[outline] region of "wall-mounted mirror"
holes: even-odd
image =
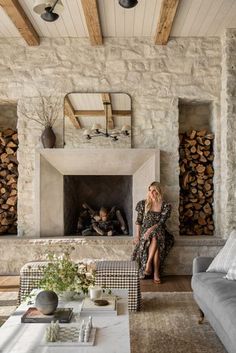
[[[73,148],[77,147],[82,148],[98,147],[115,148],[131,148],[131,99],[129,95],[124,93],[70,93],[65,97],[64,106],[64,148]]]

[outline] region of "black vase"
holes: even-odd
[[[43,132],[42,131],[41,140],[44,148],[53,148],[55,145],[56,140],[56,136],[51,126],[46,126]]]
[[[35,305],[38,310],[45,315],[49,315],[53,313],[56,309],[58,305],[58,298],[57,294],[53,291],[49,290],[43,290],[45,291],[41,291],[37,296],[35,301]]]

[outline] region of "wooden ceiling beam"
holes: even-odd
[[[40,40],[39,36],[20,4],[18,0],[0,0],[0,5],[12,21],[20,33],[23,38],[24,38],[28,45],[32,46],[36,46],[40,44]]]
[[[160,15],[158,21],[156,33],[155,38],[155,44],[164,45],[166,45],[168,41],[173,24],[177,9],[180,0],[162,0]]]
[[[87,117],[94,116],[104,116],[104,110],[75,110],[74,112],[75,116],[83,116]],[[130,116],[131,114],[131,110],[113,110],[113,116]]]
[[[66,98],[65,96],[64,107],[64,114],[69,118],[76,129],[80,129],[81,127],[78,119],[75,114],[75,111],[68,96]]]
[[[108,105],[104,105],[104,111],[106,115],[106,108],[107,110],[108,128],[110,129],[114,129],[114,123],[112,107],[111,98],[109,93],[102,93],[101,96],[103,104],[107,102],[107,103],[111,103]]]
[[[113,110],[113,116],[117,115],[120,116],[131,116],[131,110]]]
[[[84,14],[89,34],[90,42],[93,45],[101,45],[103,44],[103,40],[101,27],[99,13],[98,9],[97,0],[81,0],[81,2],[83,9]]]
[[[98,116],[104,116],[104,110],[75,110],[75,116],[83,116],[88,117],[95,116],[93,117]]]

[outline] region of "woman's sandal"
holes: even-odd
[[[154,281],[153,279],[154,284],[161,284],[161,282],[162,284],[161,279],[156,280],[155,278]]]
[[[149,273],[149,271],[145,271],[143,272],[145,276],[151,276],[152,274],[151,270]]]

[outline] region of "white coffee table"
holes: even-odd
[[[117,304],[118,312],[118,316],[93,316],[93,325],[98,328],[96,333],[95,346],[80,347],[73,347],[48,346],[44,344],[44,336],[45,330],[48,324],[34,324],[36,323],[24,324],[21,323],[21,317],[28,307],[27,304],[23,303],[18,307],[14,314],[10,316],[8,320],[4,323],[0,329],[0,353],[79,353],[130,353],[129,317],[128,310],[128,290],[113,290],[112,292],[120,297]],[[60,303],[60,307],[73,307],[75,312],[78,312],[81,306],[81,303],[74,301],[64,303]]]

